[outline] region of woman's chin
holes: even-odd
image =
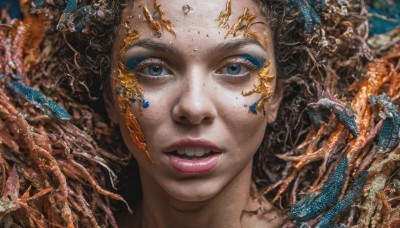
[[[203,202],[208,200],[214,197],[219,193],[221,189],[217,188],[218,184],[214,184],[209,182],[202,184],[200,183],[196,185],[190,184],[188,186],[184,186],[186,185],[181,183],[179,187],[166,187],[168,188],[163,190],[173,199],[178,201],[187,202]]]

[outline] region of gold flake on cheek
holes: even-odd
[[[261,93],[261,98],[256,102],[252,105],[250,107],[250,111],[255,114],[256,114],[256,110],[257,111],[263,112],[265,103],[269,102],[273,95],[272,84],[272,83],[275,79],[275,76],[270,74],[271,67],[269,61],[264,68],[259,71],[258,76],[258,86],[253,86],[255,87],[251,90],[246,91],[242,91],[242,95],[244,96],[248,96],[254,93]]]
[[[155,12],[154,16],[151,14],[147,7],[147,5],[144,5],[143,9],[144,15],[151,28],[152,29],[153,29],[156,35],[160,37],[162,33],[162,29],[164,28],[169,32],[175,36],[176,35],[173,28],[172,22],[169,20],[164,19],[164,14],[162,10],[161,9],[161,4],[157,4],[155,0],[153,7],[154,8],[156,12]]]
[[[139,111],[142,112],[142,108],[148,108],[149,104],[143,97],[143,91],[140,87],[139,83],[134,73],[126,70],[122,60],[123,55],[131,44],[136,40],[139,39],[139,33],[135,30],[131,30],[129,22],[125,22],[125,36],[119,52],[119,60],[117,63],[117,74],[115,78],[115,83],[116,98],[119,110],[124,119],[126,125],[131,136],[135,143],[146,155],[150,162],[154,165],[154,161],[149,152],[146,144],[144,135],[138,122],[131,109],[133,103],[137,102],[139,107]]]
[[[249,29],[252,22],[256,17],[256,15],[252,14],[250,14],[248,8],[245,8],[242,16],[240,16],[237,22],[233,25],[225,36],[225,38],[229,35],[231,34],[234,38],[239,30],[245,29],[243,33],[244,38],[249,36]]]
[[[227,23],[231,14],[231,4],[230,0],[228,0],[226,4],[226,8],[225,10],[220,12],[220,14],[216,20],[218,24],[219,27],[225,28],[229,28],[229,25]]]

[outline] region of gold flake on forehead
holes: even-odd
[[[144,13],[144,15],[152,30],[153,29],[160,37],[162,33],[162,31],[163,27],[164,28],[169,32],[175,36],[176,35],[173,28],[172,22],[169,20],[164,19],[164,14],[162,10],[161,9],[161,4],[157,4],[156,0],[153,5],[154,10],[155,8],[155,12],[154,16],[151,14],[147,7],[147,5],[145,5],[143,9]]]
[[[231,2],[232,1],[228,0],[226,4],[226,9],[220,12],[220,14],[216,20],[218,24],[219,27],[225,28],[229,28],[229,25],[227,23],[231,14]]]
[[[156,32],[161,34],[162,27],[161,26],[159,22],[154,20],[153,17],[147,7],[147,5],[145,5],[143,9],[144,11],[144,15],[148,23],[152,29]]]
[[[143,91],[140,87],[139,83],[134,73],[127,71],[122,61],[123,56],[126,51],[129,47],[135,40],[139,39],[140,35],[136,30],[131,30],[130,24],[127,20],[124,25],[124,30],[125,34],[119,53],[119,60],[117,63],[117,73],[115,81],[115,88],[118,107],[120,112],[123,117],[131,137],[133,138],[134,142],[146,155],[150,162],[154,165],[154,161],[149,152],[146,144],[144,135],[138,122],[131,109],[132,103],[137,102],[139,107],[139,111],[142,112],[142,107],[148,107],[148,102],[143,99]]]
[[[244,29],[243,35],[244,37],[248,37],[249,35],[249,29],[252,22],[256,17],[256,15],[252,14],[250,14],[248,8],[245,8],[242,16],[240,16],[238,20],[230,29],[226,35],[225,38],[229,35],[231,34],[234,38],[235,37],[237,32]]]
[[[275,78],[275,76],[270,74],[271,67],[269,61],[264,68],[259,71],[258,76],[258,86],[253,86],[255,87],[251,90],[246,91],[242,91],[242,95],[244,96],[248,96],[254,93],[261,93],[261,98],[254,104],[257,104],[255,108],[255,110],[262,112],[264,108],[265,103],[269,102],[273,95],[273,91],[272,88],[271,83]],[[252,111],[254,110],[249,109]]]
[[[162,10],[161,9],[161,4],[157,4],[156,0],[153,5],[154,9],[155,9],[157,14],[159,15],[159,19],[161,23],[162,27],[163,27],[172,34],[175,35],[175,31],[174,33],[172,22],[169,20],[164,19],[164,14]]]

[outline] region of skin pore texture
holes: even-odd
[[[227,1],[212,1],[206,2],[189,0],[184,2],[175,0],[158,1],[160,12],[155,14],[157,6],[154,1],[136,0],[125,8],[119,32],[115,39],[113,51],[113,63],[110,84],[112,93],[106,94],[107,110],[112,120],[119,124],[125,144],[138,162],[143,193],[142,203],[135,209],[133,215],[122,216],[129,226],[121,223],[121,227],[279,227],[284,217],[267,202],[260,203],[250,197],[252,158],[261,143],[268,122],[274,121],[280,99],[276,97],[264,105],[264,110],[254,113],[249,108],[262,98],[263,94],[257,91],[243,95],[242,91],[250,91],[260,85],[260,72],[269,73],[264,85],[270,89],[270,96],[275,88],[275,77],[276,67],[268,21],[260,12],[258,5],[253,0],[231,1],[231,13],[227,21],[228,26],[233,26],[248,7],[248,12],[255,16],[247,28],[254,35],[244,36],[245,29],[238,30],[235,36],[228,34],[229,28],[218,25],[217,18],[226,8]],[[212,149],[212,167],[206,170],[193,172],[172,165],[178,149],[199,148]],[[134,94],[130,107],[118,100],[121,95],[121,80],[117,78],[122,66],[124,70],[123,75],[133,75],[137,83],[134,91],[142,91]],[[135,138],[135,134],[129,130],[129,122],[132,118],[136,119],[144,136],[146,148],[154,162],[154,166]],[[250,211],[257,210],[262,205],[266,212],[262,215],[242,215],[243,210]],[[137,36],[126,46],[127,31],[137,31]],[[185,13],[182,9],[186,5],[190,6],[190,11]],[[126,113],[133,113],[130,117],[126,118]],[[123,90],[129,92],[128,84]],[[158,22],[159,27],[152,20]]]

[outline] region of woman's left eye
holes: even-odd
[[[226,59],[222,62],[223,67],[219,68],[216,72],[218,74],[234,77],[246,76],[247,75],[253,71],[258,70],[260,67],[258,62],[254,63],[247,58],[245,58],[238,56],[240,57],[237,57]]]
[[[229,64],[221,69],[220,73],[224,74],[235,75],[241,75],[247,73],[249,70],[245,67],[243,65],[243,67],[239,64]]]

